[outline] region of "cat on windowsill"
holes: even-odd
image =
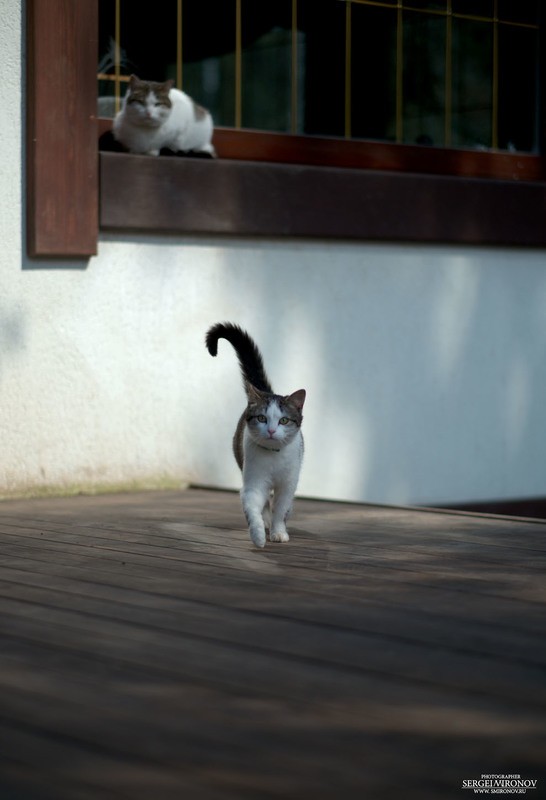
[[[173,87],[173,82],[169,80],[162,83],[140,80],[137,76],[131,75],[128,90],[122,102],[122,107],[114,119],[112,133],[103,134],[100,143],[100,149],[152,155],[195,155],[207,157],[215,157],[216,153],[211,141],[213,132],[213,123],[211,115],[208,111],[195,103],[187,94]]]

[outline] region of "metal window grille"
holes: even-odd
[[[539,4],[534,0],[455,0],[402,2],[398,0],[312,0],[278,0],[274,5],[264,0],[222,0],[227,16],[225,40],[222,44],[222,76],[225,113],[212,102],[213,115],[231,127],[272,129],[287,133],[312,133],[425,144],[531,151],[538,149],[538,78]],[[98,74],[99,94],[110,108],[100,116],[111,116],[118,110],[125,85],[133,69],[131,37],[148,37],[147,28],[124,30],[124,14],[131,14],[129,0],[101,0],[101,49]],[[329,14],[338,26],[331,32],[331,44],[336,37],[337,70],[327,90],[338,111],[337,128],[320,130],[320,123],[307,121],[312,104],[313,64],[305,61],[307,44],[305,26],[314,16]],[[169,40],[153,46],[170,51],[168,71],[178,87],[193,93],[186,41],[210,35],[203,29],[191,30],[191,8],[208,6],[200,0],[160,0],[158,11]],[[260,48],[248,41],[247,30],[252,19],[254,26],[266,7],[282,8],[284,15],[279,35],[266,31]],[[379,22],[384,54],[383,65],[371,63],[363,49],[372,45]],[[252,75],[261,71],[266,77],[272,63],[270,93],[264,98],[263,82],[252,87]],[[213,71],[214,61],[205,59],[202,83],[208,81],[206,70]],[[258,104],[276,106],[270,113],[255,113]],[[380,105],[385,122],[373,125]],[[161,81],[168,75],[160,74],[140,76]],[[335,60],[326,44],[322,58]]]

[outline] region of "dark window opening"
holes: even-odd
[[[385,0],[227,0],[156,0],[152,15],[127,0],[100,0],[99,73],[99,116],[112,117],[118,108],[131,72],[153,80],[169,79],[211,110],[217,126],[271,132],[453,148],[533,153],[539,152],[539,5],[537,0],[453,0],[401,3]]]

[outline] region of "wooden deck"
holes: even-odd
[[[298,500],[289,544],[254,550],[246,536],[238,495],[200,490],[181,492],[4,502],[0,506],[0,684],[0,800],[158,800],[293,799],[438,800],[474,796],[462,783],[489,774],[517,774],[539,782],[531,800],[546,796],[545,599],[546,523]]]

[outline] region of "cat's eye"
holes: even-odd
[[[282,425],[287,425],[290,421],[291,420],[287,417],[285,416],[280,418],[279,423]]]
[[[265,423],[267,420],[266,416],[262,415],[258,415],[257,418],[257,420],[261,423]]]

